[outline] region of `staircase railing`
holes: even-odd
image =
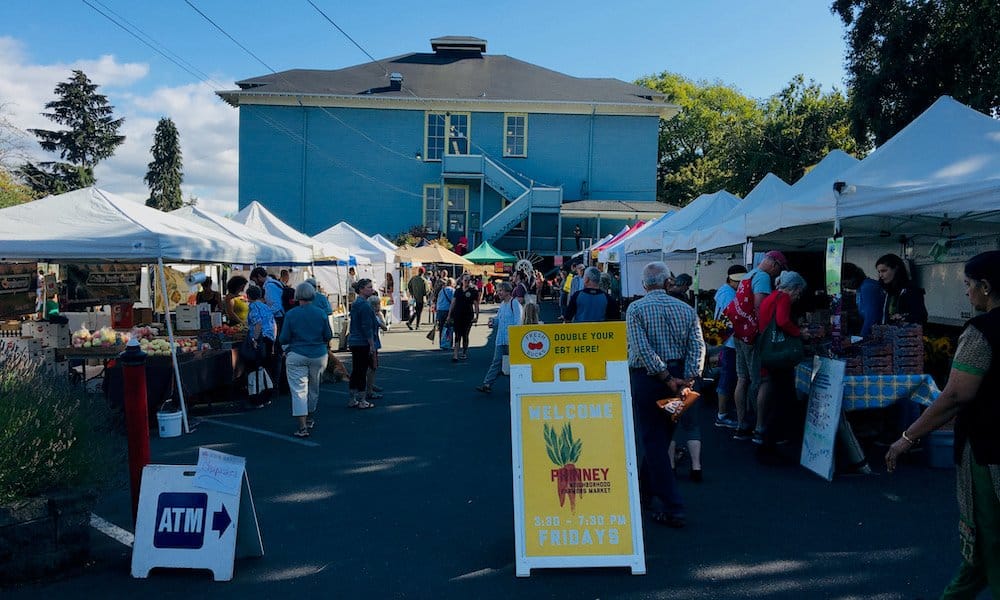
[[[492,242],[500,238],[528,216],[532,210],[557,211],[562,203],[562,187],[535,186],[534,182],[518,176],[486,156],[466,155],[445,155],[442,168],[445,173],[482,173],[485,183],[495,190],[507,201],[508,205],[484,223],[481,228],[484,240]]]

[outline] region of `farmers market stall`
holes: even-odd
[[[41,260],[63,264],[97,263],[112,264],[157,264],[165,296],[164,262],[189,263],[224,263],[251,264],[256,261],[256,251],[252,244],[225,236],[199,225],[122,198],[94,186],[0,210],[0,261],[20,262]],[[190,432],[177,358],[177,347],[171,320],[167,314],[166,323],[167,335],[184,428]]]

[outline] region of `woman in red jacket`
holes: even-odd
[[[789,439],[794,430],[793,426],[796,416],[800,411],[796,410],[797,400],[795,385],[795,373],[794,368],[773,368],[762,370],[762,389],[761,399],[765,400],[758,405],[757,426],[753,439],[755,444],[767,446]],[[764,299],[759,308],[759,330],[762,334],[774,319],[778,328],[787,336],[804,337],[804,333],[791,318],[791,305],[800,298],[806,289],[806,281],[795,271],[785,271],[777,278],[775,291]]]

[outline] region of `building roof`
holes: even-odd
[[[678,207],[661,202],[649,201],[592,200],[584,200],[564,203],[560,209],[561,216],[566,217],[644,218],[654,218],[663,214],[680,210]]]
[[[431,40],[435,52],[406,54],[336,70],[296,69],[237,81],[240,90],[220,91],[219,95],[234,107],[244,103],[267,103],[267,96],[302,96],[328,99],[327,105],[336,105],[335,98],[373,99],[405,101],[456,100],[479,103],[575,103],[625,105],[673,114],[677,108],[665,103],[663,93],[612,78],[582,78],[570,76],[504,55],[485,55],[486,41],[478,38],[449,36]],[[392,83],[401,76],[401,85]]]

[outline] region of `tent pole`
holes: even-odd
[[[174,333],[173,326],[170,319],[169,302],[169,295],[167,290],[163,260],[160,256],[157,263],[163,292],[165,321],[167,329],[173,368],[182,415],[182,421],[185,433],[190,433],[190,430],[186,408],[183,389],[180,377],[179,366],[177,359]]]

